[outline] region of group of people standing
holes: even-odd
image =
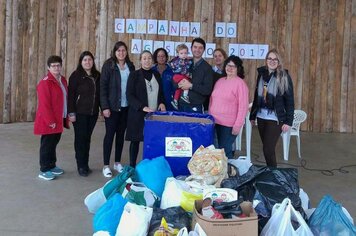
[[[243,63],[239,57],[233,55],[228,57],[223,49],[215,49],[214,54],[214,66],[209,65],[202,57],[206,47],[205,40],[196,37],[191,43],[192,59],[188,58],[188,48],[184,45],[177,46],[177,56],[170,61],[167,52],[164,48],[158,48],[153,54],[149,51],[143,51],[140,55],[140,68],[136,70],[134,64],[129,58],[127,45],[122,40],[115,44],[110,57],[103,65],[100,73],[96,68],[93,54],[85,50],[80,56],[76,70],[70,75],[68,87],[66,80],[61,74],[62,60],[59,56],[50,56],[47,61],[48,74],[37,85],[38,105],[33,133],[41,135],[40,156],[40,170],[39,177],[46,180],[51,180],[65,171],[56,166],[56,148],[64,128],[69,128],[69,121],[73,123],[75,136],[74,143],[78,174],[85,177],[92,172],[88,166],[91,136],[97,121],[100,107],[104,118],[106,130],[103,145],[103,176],[110,178],[113,174],[109,164],[114,139],[115,137],[115,161],[113,167],[115,171],[121,172],[123,168],[121,161],[124,140],[130,141],[129,154],[130,166],[135,167],[139,150],[139,144],[143,140],[144,118],[147,113],[157,111],[175,111],[202,113],[207,112],[215,118],[216,147],[224,148],[227,158],[233,158],[232,146],[243,125],[249,106],[249,92],[246,84]],[[294,109],[293,89],[292,80],[283,66],[280,56],[276,50],[271,50],[266,56],[266,65],[258,69],[258,76],[250,119],[253,124],[257,118],[258,127],[263,144],[263,149],[267,165],[276,167],[275,147],[281,132],[287,131],[292,124]]]

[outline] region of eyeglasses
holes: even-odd
[[[227,63],[226,67],[233,68],[237,68],[237,66],[236,65],[228,64]]]
[[[279,62],[279,59],[278,58],[274,58],[268,57],[267,60],[270,61],[275,62]]]
[[[54,68],[58,67],[56,68],[60,68],[63,66],[60,64],[51,64],[50,67]]]

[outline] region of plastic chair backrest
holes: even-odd
[[[291,135],[293,135],[293,133],[298,133],[300,128],[300,124],[306,120],[307,116],[307,114],[302,110],[295,110],[294,113],[294,117],[293,124],[291,130]]]

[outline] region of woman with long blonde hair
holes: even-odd
[[[257,69],[258,74],[254,98],[253,104],[251,110],[250,119],[253,125],[257,117],[258,128],[263,145],[263,151],[267,166],[273,167],[277,167],[277,163],[275,153],[275,147],[282,131],[287,132],[290,128],[292,126],[294,114],[294,102],[293,85],[292,80],[287,71],[283,66],[282,58],[276,49],[272,49],[267,54],[265,61],[266,61],[266,65]]]

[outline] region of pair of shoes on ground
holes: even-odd
[[[92,170],[89,168],[78,168],[78,174],[83,177],[87,177],[91,172],[92,174]]]
[[[104,166],[102,171],[104,176],[104,177],[109,178],[113,177],[112,176],[112,172],[109,166]],[[121,173],[123,169],[123,166],[119,163],[115,163],[114,165],[114,169],[119,173]]]
[[[56,178],[56,176],[58,176],[64,173],[63,169],[60,168],[56,166],[57,167],[55,167],[48,171],[44,172],[40,172],[38,176],[40,178],[46,180],[52,180]]]

